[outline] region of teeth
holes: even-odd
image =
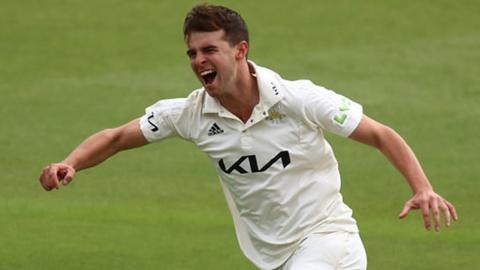
[[[208,71],[204,71],[199,74],[202,76],[203,76],[216,72],[213,70],[206,70]]]

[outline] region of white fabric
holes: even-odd
[[[245,124],[219,104],[217,100],[209,96],[203,88],[194,91],[186,98],[160,101],[146,109],[146,114],[141,118],[140,126],[146,138],[151,142],[174,136],[178,136],[194,143],[209,156],[219,175],[232,216],[241,249],[252,262],[262,269],[274,269],[284,263],[303,239],[312,233],[341,231],[354,232],[358,231],[351,209],[344,204],[340,192],[340,177],[336,160],[330,146],[324,138],[323,132],[327,131],[346,137],[356,128],[363,114],[360,105],[338,94],[305,80],[288,82],[272,71],[249,62],[255,69],[260,92],[260,101],[254,109],[251,117]]]
[[[311,235],[303,241],[295,252],[279,270],[367,270],[367,259],[365,249],[358,233],[344,232],[334,232],[332,233],[317,233]]]

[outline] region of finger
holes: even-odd
[[[46,190],[47,190],[45,186],[43,181],[45,170],[46,169],[44,169],[39,177],[39,179],[38,179],[42,187]]]
[[[39,177],[38,181],[39,179],[39,181],[42,185],[43,186],[44,177],[45,173],[45,169],[44,169]]]
[[[448,208],[445,202],[441,201],[440,206],[440,207],[444,214],[445,223],[447,227],[450,227],[451,223],[451,216]]]
[[[437,199],[433,199],[431,202],[431,207],[433,215],[434,221],[435,231],[437,231],[437,233],[440,229],[440,216],[439,205]]]
[[[427,230],[430,230],[431,228],[430,214],[429,210],[429,206],[428,202],[425,202],[421,204],[422,215],[424,220],[424,225]]]
[[[68,171],[66,168],[62,168],[58,170],[57,175],[57,176],[59,180],[63,180],[65,177]]]
[[[48,167],[44,167],[40,176],[39,179],[40,182],[42,182],[47,178],[45,178],[48,172],[49,167],[47,166]]]
[[[54,180],[50,183],[52,183],[52,188],[59,189],[59,179],[56,173],[52,173],[51,175],[51,179]]]
[[[51,189],[48,184],[48,178],[47,176],[49,172],[48,170],[48,166],[44,168],[41,175],[40,174],[39,180],[42,186],[46,191],[50,191]]]
[[[65,183],[68,181],[64,179],[68,173],[68,169],[66,168],[60,168],[57,173],[57,176],[59,180],[59,184],[61,181],[65,186]]]
[[[449,202],[445,200],[445,204],[446,204],[448,208],[450,213],[453,217],[453,218],[455,221],[458,220],[458,215],[456,210],[454,206],[454,205]]]
[[[400,213],[399,216],[400,219],[402,219],[406,217],[412,209],[412,207],[411,207],[409,202],[405,203],[404,207]]]
[[[59,181],[57,173],[58,168],[55,166],[50,166],[46,173],[47,179],[46,177],[45,182],[50,188],[51,189],[55,188],[58,189],[59,187]]]
[[[43,190],[49,191],[51,190],[44,180],[43,181],[44,177],[43,174],[42,174],[39,180],[40,180],[41,186],[45,189]]]
[[[45,174],[42,178],[41,184],[43,188],[47,191],[51,191],[52,189],[52,187],[50,183],[49,185],[49,181],[47,176]]]

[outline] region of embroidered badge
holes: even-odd
[[[286,117],[286,114],[282,112],[280,106],[277,104],[270,108],[268,112],[269,116],[265,119],[272,121],[276,123],[281,121],[282,120]]]

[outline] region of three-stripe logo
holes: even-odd
[[[223,133],[225,131],[219,127],[217,123],[213,123],[213,124],[208,131],[208,136],[212,136]]]

